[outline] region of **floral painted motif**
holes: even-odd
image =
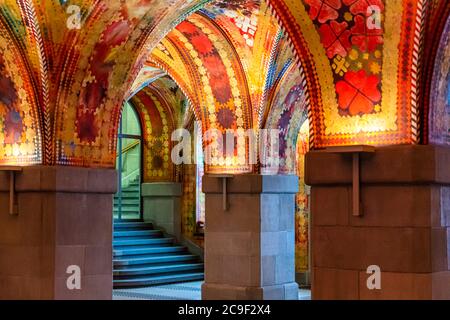
[[[384,10],[384,5],[382,1],[383,0],[343,0],[343,3],[348,6],[349,6],[350,10],[351,13],[355,15],[359,14],[366,15],[368,14],[368,8],[371,7],[377,7],[381,9],[382,10]]]
[[[383,36],[382,15],[385,7],[382,0],[303,0],[308,6],[308,12],[317,29],[333,70],[336,89],[338,96],[339,113],[343,116],[360,116],[380,111],[381,93],[381,81]]]
[[[372,52],[376,50],[378,46],[383,44],[383,34],[381,29],[368,29],[366,25],[366,19],[362,16],[355,16],[355,26],[351,30],[352,36],[351,41],[353,45],[358,47],[361,52],[365,52],[367,51]]]
[[[309,249],[310,209],[311,188],[305,184],[305,164],[306,154],[309,150],[309,124],[307,120],[302,126],[297,137],[295,172],[299,178],[299,191],[296,196],[295,215],[295,244],[296,266],[296,272],[300,273],[310,271],[310,263],[309,258],[310,254]]]
[[[336,85],[336,90],[339,96],[339,106],[344,110],[348,110],[349,114],[353,116],[358,114],[371,113],[374,109],[374,105],[381,100],[381,93],[378,88],[379,82],[379,78],[375,76],[368,76],[365,70],[361,70],[357,72],[347,72],[343,80],[339,81]]]
[[[13,42],[8,33],[0,30],[0,165],[27,165],[41,162],[41,146],[38,117],[38,109],[37,100],[35,100],[35,93],[32,88],[32,82],[27,73],[28,69],[22,58],[21,53]]]
[[[175,121],[172,108],[179,108],[179,102],[174,92],[170,91],[169,85],[171,85],[170,80],[160,79],[149,85],[131,98],[130,104],[133,105],[139,116],[143,132],[144,141],[143,152],[143,174],[144,182],[150,182],[173,181],[174,177],[174,166],[170,159],[170,153],[172,148],[170,136],[175,127]]]
[[[351,32],[347,28],[348,24],[346,22],[338,23],[335,21],[331,21],[330,24],[325,24],[320,27],[319,31],[321,35],[321,39],[323,44],[327,51],[327,55],[330,59],[337,55],[339,55],[343,57],[347,56],[347,52],[351,46],[349,39]]]
[[[450,146],[450,18],[448,18],[438,49],[434,68],[432,85],[431,90],[429,124],[430,129],[429,136],[429,142],[436,144]]]
[[[217,0],[219,1],[214,1],[209,5],[205,6],[205,13],[220,23],[224,18],[228,20],[238,28],[240,33],[243,37],[248,47],[252,48],[254,45],[255,36],[258,28],[258,15],[261,3],[261,0],[227,0]]]
[[[23,124],[22,119],[20,115],[17,111],[12,110],[7,113],[5,120],[5,141],[3,142],[7,143],[12,144],[20,142],[23,130]]]
[[[338,11],[341,7],[341,0],[308,0],[304,1],[310,6],[309,14],[311,19],[315,20],[317,19],[320,23],[324,23],[330,20],[334,20],[339,17]]]

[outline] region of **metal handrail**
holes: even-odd
[[[133,149],[140,144],[140,141],[136,141],[134,142],[128,146],[126,147],[122,150],[122,154],[124,154],[131,150],[132,149]]]

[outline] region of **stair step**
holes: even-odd
[[[123,269],[115,269],[113,272],[114,276],[122,277],[123,276],[135,276],[157,274],[174,272],[187,271],[203,271],[204,266],[203,263],[185,263],[181,264],[169,264],[153,266],[154,265],[134,267],[130,267]]]
[[[140,211],[140,207],[138,206],[135,206],[131,207],[122,207],[122,212],[127,213],[139,213]],[[120,210],[116,207],[114,207],[113,211],[116,212],[117,212]]]
[[[181,255],[145,255],[134,257],[122,257],[118,259],[113,259],[113,264],[115,267],[135,265],[139,265],[150,264],[175,262],[198,261],[199,257],[194,255],[188,254]],[[118,269],[120,268],[115,268]]]
[[[128,193],[123,193],[121,198],[123,199],[121,200],[127,200],[140,201],[141,198],[139,193],[130,193],[126,192]],[[119,197],[120,196],[116,195],[114,197],[114,202],[117,203],[119,199]]]
[[[132,211],[136,211],[140,212],[141,210],[140,206],[136,204],[131,205],[127,204],[129,205],[123,205],[122,208],[122,212],[127,211],[125,210],[131,209]],[[119,211],[119,205],[115,206],[114,206],[113,210],[115,211]]]
[[[114,222],[114,229],[115,231],[134,230],[151,230],[153,229],[153,225],[151,223],[145,222]]]
[[[130,181],[129,186],[134,187],[138,187],[139,189],[140,183],[138,182],[131,182]]]
[[[120,279],[114,280],[114,288],[132,287],[147,286],[153,285],[174,283],[178,282],[195,281],[199,281],[204,279],[204,274],[202,271],[197,273],[186,273],[170,275],[159,275],[151,276],[135,277],[128,279]]]
[[[126,198],[122,198],[122,206],[140,205],[141,203],[139,198],[133,199]],[[118,198],[114,203],[115,206],[118,206],[119,204]]]
[[[165,238],[162,231],[153,229],[153,224],[135,219],[126,221],[114,220],[113,261],[114,288],[147,286],[188,281],[204,280],[204,265],[197,255],[190,254],[186,247],[174,244],[174,239],[169,237]],[[139,215],[138,205],[137,209],[133,208],[133,200],[126,199],[127,206],[123,206],[123,213],[131,216],[129,212],[135,212],[138,217]],[[114,211],[117,211],[117,203]]]
[[[140,193],[138,192],[124,192],[122,195],[122,199],[136,200],[140,200]],[[116,202],[119,198],[119,195],[117,194],[114,195],[114,199]]]
[[[122,193],[139,193],[140,191],[140,190],[139,186],[134,187],[134,186],[130,187],[124,188],[120,191],[122,191]]]
[[[177,246],[155,247],[147,247],[143,246],[145,247],[136,247],[134,248],[132,247],[124,249],[114,249],[114,257],[132,256],[141,255],[159,254],[170,253],[174,253],[187,252],[187,248],[182,246]]]
[[[128,230],[126,231],[115,231],[114,234],[114,239],[121,240],[123,240],[120,238],[126,238],[145,237],[150,237],[152,238],[157,237],[161,237],[163,233],[159,230]]]
[[[128,202],[135,202],[136,204],[140,204],[140,202],[141,198],[138,196],[126,196],[122,197],[122,205],[130,205],[134,203],[125,203]],[[119,200],[118,198],[114,198],[114,202],[112,203],[116,206],[119,205]]]
[[[113,242],[113,246],[118,246],[116,247],[124,246],[145,245],[156,245],[165,243],[168,244],[172,244],[174,240],[173,238],[153,238],[149,239],[134,239],[118,240],[114,240]]]

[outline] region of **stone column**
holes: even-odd
[[[117,182],[115,170],[88,169],[82,168],[33,166],[23,168],[22,172],[16,174],[15,188],[18,205],[18,215],[14,216],[9,215],[8,207],[9,193],[9,174],[0,171],[0,299],[112,299],[112,204]],[[67,280],[71,274],[66,274],[68,266],[79,266],[81,274],[81,290],[68,290]]]
[[[144,219],[146,221],[152,222],[154,226],[160,229],[166,233],[175,237],[179,242],[181,237],[181,207],[182,185],[179,183],[144,183],[142,186],[142,191]]]
[[[203,180],[203,190],[206,195],[205,265],[205,282],[202,288],[202,298],[209,300],[222,299],[237,300],[298,299],[298,286],[295,282],[295,234],[294,225],[295,203],[295,195],[298,190],[298,178],[294,176],[238,175],[227,179],[227,210],[223,210],[223,178],[211,176],[205,176]]]
[[[348,154],[332,154],[319,151],[311,152],[307,155],[306,170],[306,183],[312,187],[312,260],[313,268],[312,299],[450,299],[450,148],[427,146],[397,146],[378,148],[374,154],[361,155],[361,217],[352,215],[352,156]],[[381,272],[381,289],[370,290],[367,285],[367,268],[372,265],[380,266]]]

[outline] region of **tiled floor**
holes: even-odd
[[[132,289],[122,289],[114,290],[113,295],[113,300],[201,300],[201,286],[202,282],[188,282],[186,283],[182,283],[149,287]],[[310,290],[299,289],[299,300],[311,300],[311,294]]]

